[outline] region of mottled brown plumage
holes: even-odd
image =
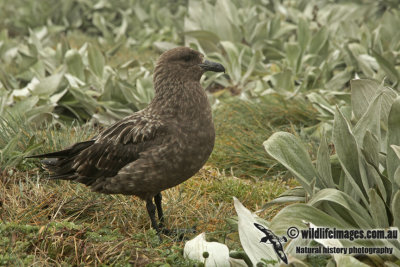
[[[154,79],[155,97],[146,108],[115,123],[92,140],[76,144],[65,150],[32,157],[51,158],[43,161],[47,168],[53,173],[50,178],[76,181],[91,187],[93,191],[109,194],[122,194],[138,196],[147,201],[147,208],[154,228],[159,229],[154,219],[155,209],[152,199],[154,196],[160,220],[162,221],[161,196],[161,191],[177,185],[190,178],[204,165],[212,151],[214,144],[215,134],[210,105],[207,97],[199,82],[202,75],[207,70],[220,72],[225,71],[222,65],[204,60],[203,55],[197,51],[184,47],[179,47],[163,53],[158,60],[154,73]]]

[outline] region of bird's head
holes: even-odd
[[[195,81],[199,81],[203,73],[207,71],[221,72],[225,72],[225,68],[221,64],[211,61],[205,60],[203,54],[197,51],[187,47],[179,47],[172,49],[165,52],[159,58],[156,66],[154,75],[155,75],[154,79],[157,80],[157,76],[163,76],[167,74],[170,77],[174,79],[180,79],[182,76],[185,79]]]

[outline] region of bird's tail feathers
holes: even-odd
[[[90,141],[86,141],[78,143],[77,143],[71,147],[64,150],[49,153],[36,155],[28,156],[25,158],[52,158],[50,159],[57,158],[66,158],[71,156],[83,150],[91,145],[96,141],[92,140],[88,140]]]

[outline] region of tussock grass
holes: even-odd
[[[300,98],[286,99],[282,96],[276,95],[269,95],[254,101],[247,101],[236,99],[225,102],[218,108],[214,112],[214,121],[216,129],[216,142],[215,147],[210,159],[210,163],[222,169],[229,171],[233,171],[236,176],[243,177],[254,177],[269,178],[277,174],[284,169],[276,165],[276,161],[269,158],[263,146],[263,142],[268,139],[271,134],[277,131],[286,131],[293,132],[300,128],[315,124],[316,113],[311,104]]]
[[[16,167],[19,169],[26,170],[36,166],[38,161],[26,160],[24,157],[35,154],[44,153],[63,149],[79,141],[86,140],[94,136],[99,132],[99,128],[89,124],[81,126],[76,123],[68,125],[57,123],[45,123],[39,126],[27,120],[22,116],[10,116],[0,117],[0,168],[4,169],[8,167]]]
[[[105,195],[91,192],[89,188],[82,185],[65,181],[53,181],[41,178],[40,170],[36,168],[28,172],[15,172],[11,169],[1,172],[0,183],[0,265],[49,266],[74,265],[108,265],[159,266],[165,263],[175,266],[190,266],[189,262],[183,260],[182,251],[184,243],[177,241],[174,237],[164,236],[161,244],[150,224],[144,202],[135,197],[119,195]],[[233,248],[239,246],[237,232],[226,223],[225,219],[236,215],[233,206],[232,196],[236,196],[249,208],[255,210],[287,189],[294,182],[264,181],[254,182],[219,173],[216,169],[205,167],[197,175],[183,184],[164,192],[163,204],[168,227],[172,229],[197,227],[198,233],[205,231],[209,233],[209,238],[224,242]]]

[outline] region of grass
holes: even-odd
[[[2,173],[0,179],[0,245],[0,265],[15,266],[50,265],[55,266],[68,265],[81,266],[85,265],[146,266],[191,266],[189,262],[182,258],[183,243],[165,235],[161,243],[154,230],[150,229],[150,225],[144,202],[135,197],[92,193],[88,188],[82,185],[65,181],[52,181],[42,178],[41,171],[37,168],[27,172],[18,172],[11,169]],[[233,205],[232,196],[236,196],[250,209],[257,210],[267,201],[277,196],[289,187],[294,185],[294,181],[285,182],[279,181],[260,181],[256,183],[220,173],[216,169],[206,166],[195,177],[176,187],[165,191],[163,201],[168,226],[173,229],[196,226],[198,233],[206,231],[210,239],[224,242],[233,249],[240,248],[237,232],[224,219],[236,216]],[[274,215],[275,211],[273,208],[262,215],[267,218]]]
[[[89,124],[82,126],[75,123],[66,126],[58,123],[50,124],[46,123],[40,127],[30,123],[22,116],[5,116],[0,118],[0,169],[5,169],[11,166],[16,166],[20,170],[30,169],[38,164],[31,161],[25,161],[24,157],[35,154],[43,153],[63,149],[68,146],[79,141],[86,140],[98,134],[99,128]]]
[[[234,174],[240,177],[255,177],[269,179],[284,169],[276,165],[275,161],[268,157],[262,144],[273,133],[277,131],[284,131],[293,132],[300,128],[315,124],[316,112],[310,104],[301,99],[286,99],[282,96],[276,95],[269,95],[266,97],[261,97],[254,102],[235,99],[226,102],[214,111],[214,119],[216,130],[216,142],[214,151],[209,161],[214,165],[227,171],[233,170]]]

